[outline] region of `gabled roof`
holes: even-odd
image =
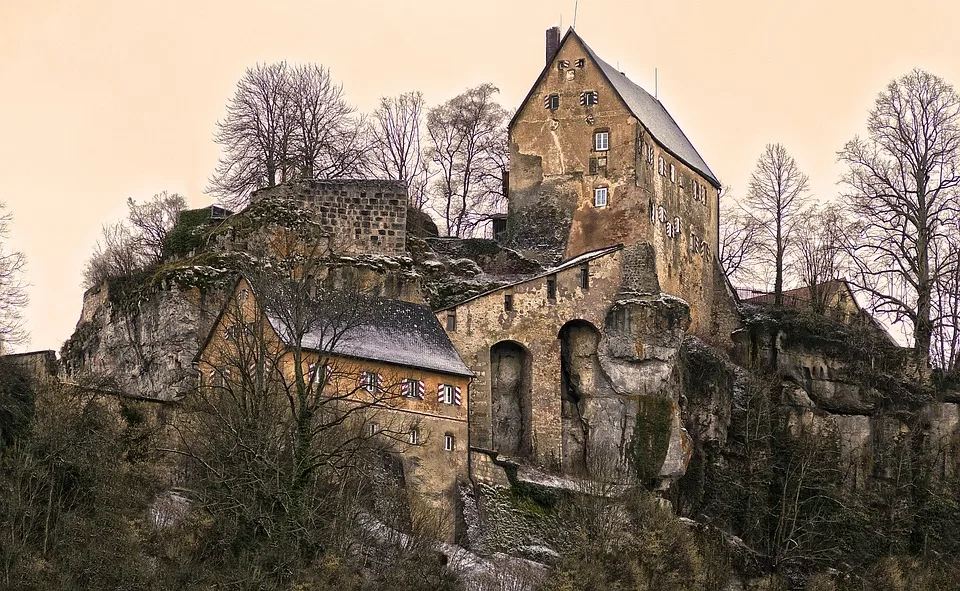
[[[316,310],[318,319],[313,328],[305,334],[301,344],[303,348],[341,356],[382,362],[464,376],[473,376],[472,372],[465,364],[431,309],[426,306],[398,300],[360,296],[358,309],[360,318],[346,321],[346,326],[336,326],[336,320],[331,322],[323,309]],[[282,340],[289,341],[289,335],[278,318],[267,314],[268,321]]]
[[[575,37],[583,46],[591,59],[597,64],[604,76],[631,112],[649,131],[655,140],[674,156],[701,174],[715,187],[721,189],[721,184],[681,129],[660,101],[649,94],[641,87],[630,80],[622,73],[599,57],[571,27],[561,42],[559,47],[563,47],[571,36]],[[548,63],[525,99],[525,104],[546,73],[551,69],[552,63]],[[519,108],[510,126],[512,127],[520,112]]]
[[[455,308],[466,303],[486,296],[493,293],[545,277],[549,276],[568,269],[579,266],[590,261],[623,249],[623,243],[611,246],[601,248],[586,252],[564,261],[562,261],[555,266],[535,275],[501,286],[473,296],[451,305],[435,310],[436,313]]]
[[[352,358],[375,361],[457,375],[472,377],[473,373],[465,364],[431,309],[427,306],[396,300],[343,293],[339,301],[353,300],[356,304],[354,310],[325,310],[319,302],[314,302],[313,328],[303,337],[301,348]],[[194,359],[194,363],[199,362],[217,329],[230,304],[229,298],[224,304]],[[284,323],[274,315],[265,314],[267,321],[286,346],[293,345],[289,331],[284,328]],[[247,285],[257,298],[261,297],[243,277],[238,277],[229,293],[235,294],[242,283]]]

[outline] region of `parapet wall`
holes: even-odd
[[[341,180],[328,180],[295,181],[257,191],[251,196],[254,201],[267,197],[277,197],[302,201],[314,209],[322,226],[335,240],[335,248],[344,253],[361,254],[403,255],[405,251],[405,232],[408,196],[406,186],[402,181],[376,180]]]

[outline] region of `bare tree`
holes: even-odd
[[[136,246],[145,259],[158,263],[164,258],[164,240],[168,231],[176,225],[180,212],[186,208],[186,200],[177,193],[169,194],[164,190],[141,204],[129,197],[127,203],[129,212],[128,217],[130,223],[136,233]]]
[[[430,110],[427,119],[427,129],[431,144],[429,150],[431,162],[437,166],[436,201],[433,206],[444,222],[447,236],[468,236],[501,205],[504,198],[502,183],[507,161],[507,141],[506,124],[508,112],[492,99],[499,90],[488,82],[469,90]]]
[[[737,201],[730,197],[730,190],[728,186],[722,193],[724,198],[720,215],[720,264],[731,281],[742,283],[755,281],[758,275],[757,264],[762,247],[760,234],[762,230],[756,218],[745,211]]]
[[[423,139],[424,127],[425,103],[421,92],[408,92],[395,97],[381,97],[379,106],[372,115],[369,122],[369,131],[371,139],[371,165],[374,170],[387,178],[406,181],[412,206],[422,210],[427,200],[427,193],[430,176],[430,161],[426,154]]]
[[[210,181],[209,191],[231,205],[241,204],[250,192],[265,186],[273,186],[282,180],[281,174],[289,155],[294,123],[291,117],[289,82],[289,68],[284,61],[272,65],[259,64],[247,69],[237,86],[236,92],[228,105],[226,118],[218,122],[214,141],[223,146],[224,152]]]
[[[955,254],[960,251],[960,220],[948,224],[943,239],[934,243],[934,267],[941,270],[939,280],[933,295],[932,310],[934,321],[934,331],[932,348],[933,364],[948,373],[956,372],[960,367],[960,261]]]
[[[841,212],[838,206],[832,205],[819,208],[812,206],[804,211],[797,229],[797,235],[795,240],[796,252],[793,262],[797,276],[808,290],[811,309],[818,314],[824,314],[831,293],[825,284],[837,278],[840,268],[844,231]]]
[[[935,291],[947,272],[956,264],[957,251],[950,252],[941,244],[957,226],[949,224],[959,215],[957,188],[960,183],[960,99],[952,86],[933,74],[917,69],[889,83],[877,98],[867,120],[868,138],[854,137],[839,153],[839,160],[850,167],[842,179],[847,188],[846,197],[857,224],[849,237],[849,249],[856,267],[856,286],[871,297],[871,309],[892,318],[894,322],[906,322],[911,325],[915,356],[920,367],[927,367],[937,322],[933,309]]]
[[[774,293],[775,305],[781,305],[787,251],[794,236],[794,230],[800,218],[799,214],[804,205],[807,192],[808,177],[801,172],[795,161],[781,144],[768,144],[759,159],[750,180],[748,193],[743,205],[762,230],[760,234],[765,260],[774,267]]]
[[[223,146],[224,152],[207,189],[232,208],[238,209],[246,204],[250,192],[296,177],[312,179],[355,176],[364,170],[366,148],[362,131],[364,121],[344,99],[342,86],[333,83],[327,68],[313,64],[293,66],[281,62],[269,65],[257,65],[247,70],[227,108],[227,117],[218,123],[215,141]]]
[[[23,341],[26,336],[23,329],[22,311],[27,304],[28,299],[22,277],[26,261],[24,254],[20,251],[14,250],[9,250],[4,242],[9,238],[9,226],[13,218],[4,204],[0,202],[0,352],[4,352],[5,344],[15,344]]]
[[[352,177],[364,170],[366,148],[362,132],[363,120],[356,115],[356,109],[347,103],[343,96],[342,85],[332,82],[328,68],[314,64],[303,64],[287,70],[290,114],[287,118],[292,121],[292,134],[291,151],[287,158],[296,167],[285,175],[310,179]]]
[[[143,261],[135,239],[129,227],[123,221],[113,224],[107,224],[102,227],[101,237],[96,244],[93,252],[85,264],[83,287],[88,288],[96,286],[111,278],[129,276],[143,267]]]

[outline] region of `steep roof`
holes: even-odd
[[[560,47],[567,43],[571,35],[577,39],[634,116],[647,128],[656,141],[677,158],[701,174],[714,186],[719,189],[722,185],[679,126],[660,101],[649,94],[641,87],[630,80],[622,73],[599,57],[571,27],[561,42]],[[528,100],[544,75],[553,65],[548,63],[524,102]]]
[[[430,308],[426,306],[392,299],[368,297],[359,297],[356,318],[338,321],[334,314],[326,314],[324,309],[316,309],[317,320],[312,328],[303,338],[302,347],[336,355],[388,363],[458,375],[473,376],[472,372],[465,364]],[[267,319],[282,340],[289,341],[289,334],[278,317],[267,314]]]
[[[500,286],[465,299],[456,303],[436,310],[435,312],[440,312],[452,309],[471,301],[484,297],[488,295],[548,276],[556,274],[559,272],[578,266],[593,260],[623,249],[623,244],[617,244],[615,245],[601,248],[586,252],[561,262],[554,266],[549,268],[542,272],[508,284]]]

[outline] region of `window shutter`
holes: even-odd
[[[401,394],[406,397],[411,395],[410,390],[411,383],[410,380],[404,380],[401,385]]]
[[[417,390],[416,394],[418,398],[423,399],[425,394],[425,385],[422,380],[418,380],[416,383]]]
[[[377,390],[378,392],[383,390],[384,385],[383,380],[383,375],[378,373],[376,375],[376,384]]]
[[[333,374],[333,367],[329,364],[325,366],[326,374],[326,378],[327,382],[330,382],[332,378]]]
[[[551,97],[550,95],[546,95],[544,98],[544,108],[549,109],[550,109]]]
[[[440,383],[442,384],[438,384],[438,403],[442,404],[444,401],[444,384]]]
[[[580,103],[583,107],[587,105],[587,92],[583,90],[580,94]]]
[[[461,387],[456,385],[455,390],[455,396],[454,400],[455,404],[459,406],[460,405],[462,404],[462,398]]]

